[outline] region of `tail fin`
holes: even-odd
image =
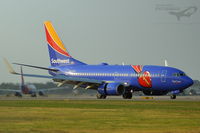
[[[23,73],[22,66],[20,66],[21,72],[21,85],[24,86],[24,80]]]
[[[20,66],[21,74],[21,83],[20,87],[22,92],[28,92],[28,91],[25,85],[23,74],[22,66]]]
[[[55,66],[72,65],[85,65],[85,63],[83,63],[71,57],[71,56],[67,51],[64,45],[58,35],[53,27],[53,26],[50,21],[45,21],[47,22],[44,22],[45,29],[47,42],[48,44],[49,54],[51,66]]]

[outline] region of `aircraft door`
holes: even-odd
[[[162,70],[161,75],[161,82],[166,82],[166,80],[167,70]]]
[[[120,73],[116,72],[114,74],[114,80],[118,81],[119,79],[119,74]]]

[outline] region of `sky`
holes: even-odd
[[[53,23],[54,27],[71,55],[75,58],[89,64],[98,64],[105,62],[112,64],[122,64],[123,61],[125,64],[158,65],[164,65],[164,60],[167,59],[169,66],[181,69],[187,73],[191,78],[200,80],[200,62],[199,58],[200,42],[200,0],[16,0],[1,0],[0,9],[0,82],[11,82],[16,83],[20,81],[19,77],[8,73],[3,61],[4,56],[11,62],[15,62],[41,66],[46,67],[50,65],[43,22],[49,20]],[[48,75],[47,71],[23,67],[24,73],[32,73]],[[28,78],[24,78],[28,82],[42,82],[51,81],[50,79]],[[171,12],[176,12],[182,15],[179,20]],[[15,70],[19,72],[19,66],[12,65]],[[179,12],[189,9],[187,12],[179,13]],[[187,17],[187,13],[192,14]]]

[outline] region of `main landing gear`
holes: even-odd
[[[127,92],[122,95],[123,99],[132,99],[132,93],[131,92]]]
[[[122,95],[123,99],[132,99],[132,92],[126,92]],[[103,94],[101,94],[97,93],[96,97],[97,95],[97,99],[106,99],[107,95]]]
[[[14,95],[18,97],[22,98],[22,94],[19,92],[15,92],[15,94]]]
[[[169,97],[172,99],[176,99],[176,95],[174,94],[173,94]]]
[[[122,95],[123,99],[132,99],[132,93],[125,93]],[[105,95],[99,94],[95,95],[97,96],[97,99],[106,99],[107,96]]]
[[[106,99],[106,97],[108,96],[104,95],[97,93],[96,97],[97,95],[97,99]]]
[[[36,93],[34,93],[30,95],[32,96],[30,97],[37,97]]]

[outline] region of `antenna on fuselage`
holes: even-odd
[[[167,60],[165,60],[165,61],[165,65],[167,68],[168,64]]]

